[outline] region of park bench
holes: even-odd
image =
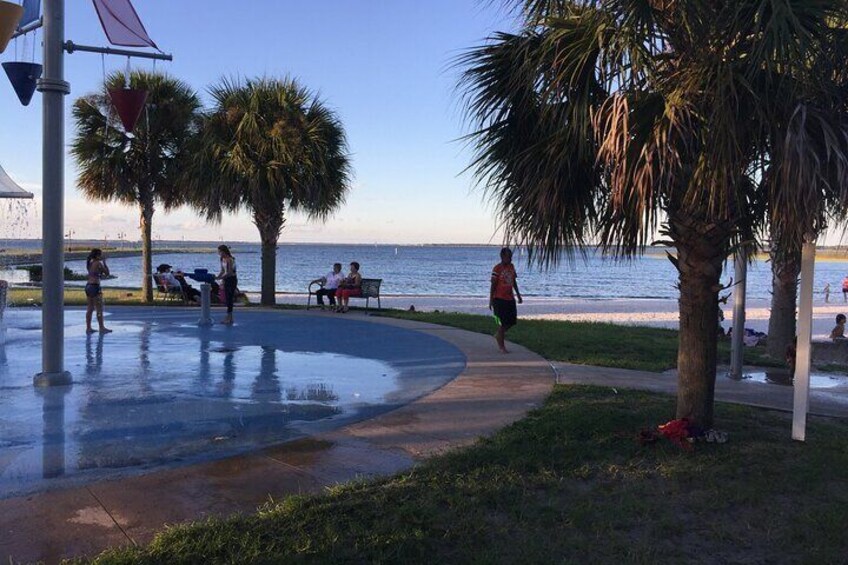
[[[378,309],[381,309],[380,294],[380,290],[382,279],[368,279],[362,278],[361,285],[362,292],[360,296],[351,297],[351,299],[357,298],[366,299],[366,310],[368,310],[370,305],[370,299],[373,298],[377,299]],[[317,283],[312,283],[308,288],[307,311],[311,306],[311,301],[313,297],[322,286]]]

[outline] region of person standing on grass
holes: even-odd
[[[106,262],[105,254],[99,249],[96,248],[91,250],[86,260],[87,272],[87,282],[85,288],[85,293],[87,302],[86,319],[86,333],[91,334],[96,331],[92,328],[92,317],[95,311],[99,327],[98,331],[102,334],[110,333],[112,331],[104,326],[103,301],[103,297],[101,283],[102,278],[109,276],[110,272]]]
[[[505,344],[505,333],[517,323],[517,313],[516,298],[519,305],[523,300],[517,282],[517,276],[512,260],[512,249],[504,247],[500,252],[501,262],[494,267],[491,276],[490,296],[489,307],[493,312],[498,325],[498,329],[495,336],[499,349],[502,353],[508,353]]]
[[[237,288],[237,272],[235,259],[228,246],[223,244],[218,247],[218,251],[221,263],[221,270],[216,279],[223,281],[226,308],[227,312],[225,317],[221,323],[225,325],[233,325],[233,311],[235,296]]]

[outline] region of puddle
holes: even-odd
[[[793,380],[792,375],[787,371],[776,370],[761,372],[745,373],[743,380],[759,383],[786,386],[793,386]],[[822,373],[812,373],[810,377],[810,389],[830,389],[840,387],[848,387],[848,376],[842,375]]]

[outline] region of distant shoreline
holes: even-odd
[[[33,252],[23,249],[10,249],[8,250],[0,250],[0,267],[11,268],[23,266],[41,265],[42,252]],[[185,248],[167,249],[155,249],[153,254],[174,254],[215,253],[215,249]],[[142,249],[107,249],[106,253],[109,258],[141,257]],[[65,251],[65,261],[81,261],[87,258],[89,251]]]

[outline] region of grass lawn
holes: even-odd
[[[105,303],[108,309],[108,304],[123,305],[140,305],[145,304],[142,300],[142,294],[140,289],[120,289],[107,287],[103,289]],[[40,305],[41,299],[41,288],[11,288],[8,294],[8,298],[15,306]],[[87,305],[83,287],[66,287],[64,293],[66,306],[82,306]],[[155,306],[168,305],[184,305],[179,301],[166,301],[159,300],[155,301]]]
[[[146,547],[110,551],[95,559],[95,563],[350,563],[437,563],[688,562],[715,563],[844,562],[848,550],[845,526],[848,519],[848,422],[812,418],[806,445],[789,441],[790,417],[759,409],[719,404],[715,413],[721,428],[730,431],[730,441],[724,445],[698,444],[692,453],[665,442],[642,447],[633,438],[639,429],[665,421],[673,412],[673,399],[662,395],[584,386],[558,386],[545,405],[521,421],[472,447],[427,461],[410,472],[385,479],[336,487],[321,495],[294,497],[266,505],[257,514],[210,520],[167,530]]]
[[[590,365],[660,372],[677,366],[678,331],[667,329],[618,325],[603,323],[534,320],[521,320],[508,334],[508,340],[524,346],[550,360]],[[398,310],[384,310],[380,314],[386,316],[420,321],[455,327],[480,333],[493,334],[496,326],[490,316],[450,313],[410,312]],[[745,362],[752,365],[771,366],[784,366],[766,355],[764,346],[745,349]],[[730,363],[730,340],[721,340],[719,344],[719,360],[723,363]]]

